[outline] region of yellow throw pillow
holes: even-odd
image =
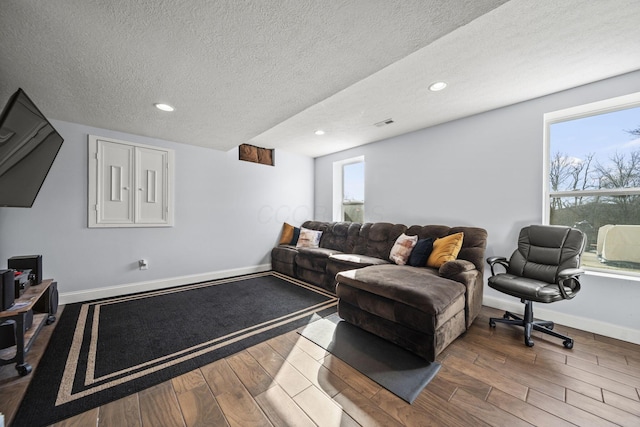
[[[283,225],[282,229],[281,236],[279,243],[281,245],[286,245],[290,244],[293,238],[294,232],[294,226],[291,225],[285,222]]]
[[[455,260],[457,257],[462,246],[463,240],[463,232],[459,232],[445,237],[436,239],[433,245],[433,249],[427,261],[427,266],[436,268],[440,268],[445,262]]]

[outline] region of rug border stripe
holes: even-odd
[[[64,404],[92,394],[130,381],[179,363],[186,361],[222,347],[263,332],[276,327],[281,326],[292,321],[300,319],[322,310],[310,310],[286,321],[279,322],[270,327],[265,327],[244,335],[236,337],[226,342],[186,355],[174,360],[174,363],[167,363],[139,371],[129,376],[114,380],[89,389],[84,390],[75,394],[70,393],[62,395],[56,402],[56,406]],[[327,309],[337,305],[337,301],[326,304],[323,309]]]
[[[279,322],[284,319],[301,314],[305,315],[326,309],[335,304],[331,301],[317,304],[280,317],[263,322],[228,334],[190,347],[171,354],[167,355],[118,371],[95,378],[95,364],[96,354],[90,350],[88,355],[87,378],[85,385],[90,385],[148,366],[156,364],[162,361],[174,358],[178,355],[197,350],[206,347],[223,340],[229,339],[246,331],[246,333],[258,328],[263,328],[267,325],[275,322]],[[97,322],[95,328],[92,332],[92,341],[94,334],[97,334]],[[89,361],[92,365],[90,372],[89,368]],[[289,321],[296,320],[295,317]]]
[[[82,304],[66,363],[55,406],[59,406],[161,370],[197,357],[231,344],[336,306],[338,299],[336,295],[318,287],[273,271],[269,271],[172,288],[93,301]],[[101,306],[200,288],[267,276],[273,276],[326,297],[330,300],[261,323],[191,347],[160,358],[101,377],[95,379],[95,354],[98,340],[97,331]],[[87,369],[84,383],[87,388],[73,394],[73,385],[76,377],[87,320],[92,307],[94,308],[90,342],[90,352],[87,357]],[[110,378],[136,370],[132,374],[104,382]],[[91,386],[99,382],[102,384]]]

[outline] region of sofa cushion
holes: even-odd
[[[329,256],[329,262],[341,265],[345,267],[351,267],[349,268],[344,268],[340,271],[342,271],[353,268],[359,268],[372,265],[376,265],[389,264],[389,261],[378,258],[370,257],[364,255],[354,254],[334,254]]]
[[[437,315],[446,310],[448,306],[458,299],[459,295],[464,295],[466,288],[463,284],[439,276],[437,271],[429,268],[420,268],[408,266],[386,265],[376,265],[361,269],[344,271],[337,274],[338,287],[343,283],[355,288],[413,307],[428,314]]]
[[[354,252],[360,254],[376,258],[389,259],[390,252],[397,238],[406,231],[406,226],[401,224],[395,224],[379,222],[380,223],[367,223],[362,225],[360,229],[360,233],[358,241],[354,248]]]
[[[290,245],[281,245],[272,249],[271,253],[272,257],[272,260],[290,264],[293,264],[296,256],[298,252],[294,246]]]
[[[456,259],[463,243],[464,233],[460,232],[437,239],[434,242],[433,249],[427,261],[427,266],[436,268],[440,268],[445,262],[451,261]]]
[[[352,254],[332,254],[327,260],[326,267],[327,281],[326,286],[335,293],[335,286],[336,282],[335,280],[337,273],[348,270],[356,269],[376,265],[389,264],[389,261],[378,258],[370,257],[364,255]]]
[[[326,269],[327,260],[330,255],[342,253],[333,249],[319,248],[297,248],[298,252],[295,258],[295,261],[298,268],[306,269],[318,272],[324,273]]]
[[[336,222],[330,224],[324,232],[320,244],[321,247],[331,249],[338,250],[342,252],[346,252],[350,223],[346,222]]]

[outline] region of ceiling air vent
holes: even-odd
[[[375,124],[376,127],[382,127],[394,123],[394,120],[390,118],[376,123]]]

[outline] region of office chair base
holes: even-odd
[[[508,311],[504,314],[502,318],[490,318],[489,323],[490,327],[496,327],[496,322],[520,326],[524,327],[524,341],[526,346],[531,347],[535,345],[531,338],[531,334],[533,330],[539,331],[546,334],[562,339],[564,347],[568,349],[572,349],[575,341],[569,337],[554,331],[553,332],[554,324],[552,321],[545,321],[541,320],[535,321],[533,319],[532,301],[524,301],[525,305],[525,310],[524,319]]]

